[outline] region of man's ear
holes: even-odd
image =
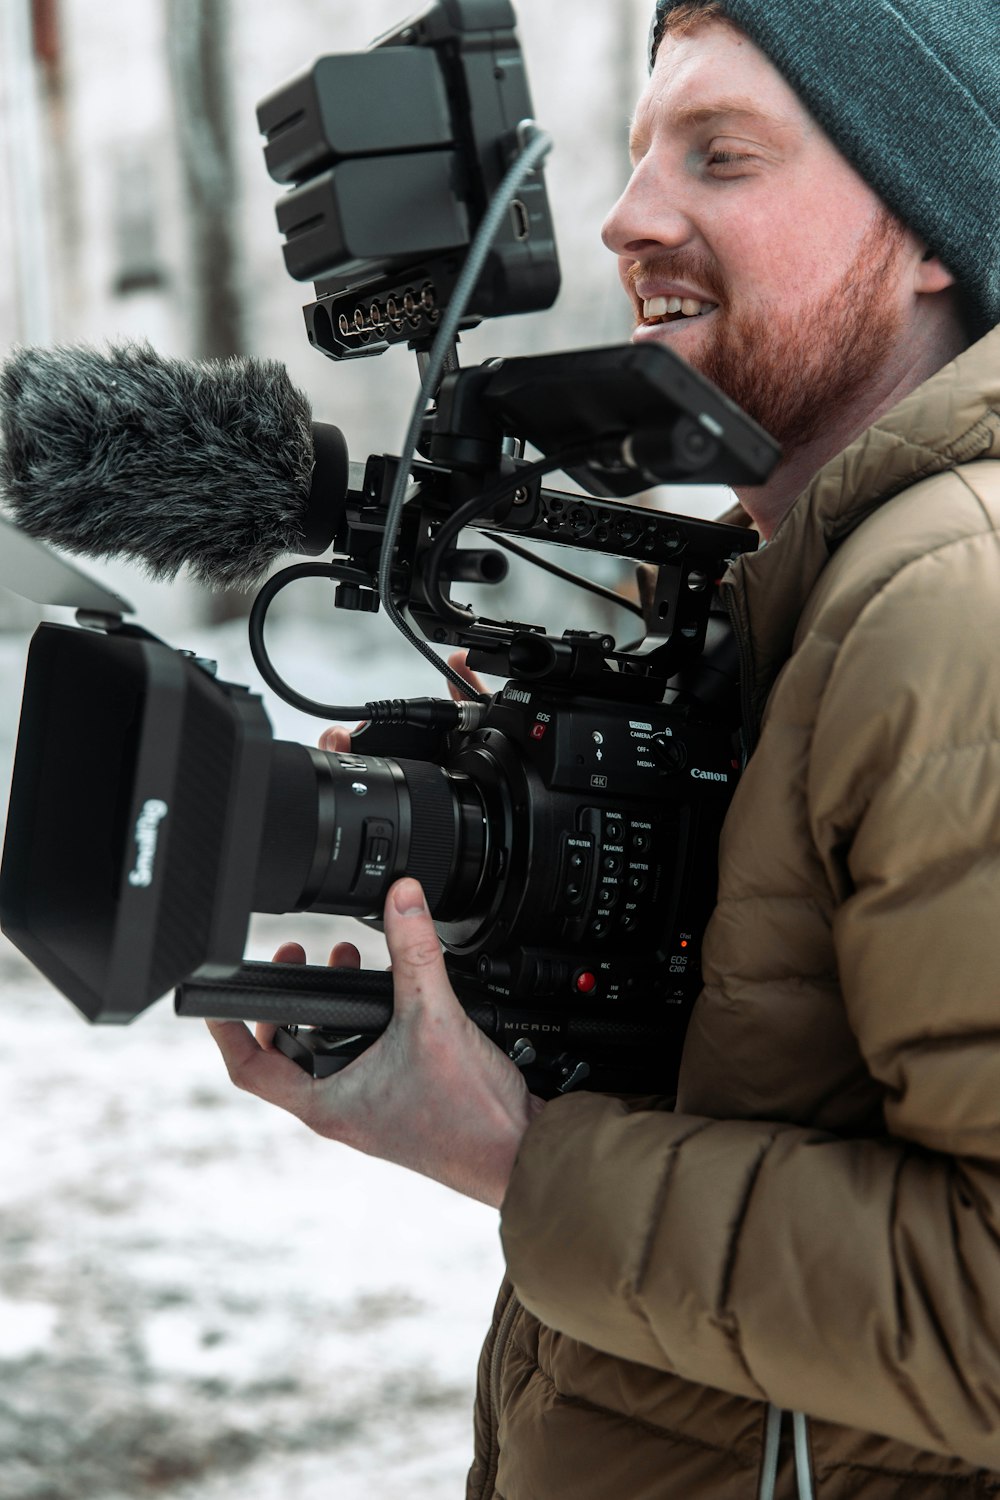
[[[914,290],[918,293],[934,293],[946,290],[955,285],[955,278],[939,258],[930,250],[924,247],[922,255],[915,268]]]

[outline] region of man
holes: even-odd
[[[723,832],[719,900],[704,946],[706,984],[688,1032],[675,1111],[583,1093],[541,1107],[456,1008],[418,887],[404,880],[391,893],[385,924],[396,977],[397,1020],[373,1050],[330,1085],[315,1086],[239,1028],[214,1028],[237,1082],[296,1112],[317,1130],[406,1163],[500,1207],[509,1275],[482,1360],[474,1500],[694,1500],[819,1494],[826,1500],[915,1500],[1000,1493],[1000,1003],[993,937],[1000,903],[1000,682],[992,658],[1000,633],[1000,329],[1000,91],[997,0],[839,0],[735,0],[683,6],[660,0],[654,32],[654,66],[633,127],[634,176],[604,229],[637,312],[636,339],[663,340],[712,376],[784,441],[787,456],[771,482],[739,498],[768,544],[723,581],[742,647],[747,765]]]

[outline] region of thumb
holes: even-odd
[[[394,985],[394,1009],[399,1016],[418,1005],[433,1004],[438,1001],[454,1003],[454,996],[444,963],[441,945],[432,921],[421,886],[416,880],[406,878],[396,882],[389,891],[384,912],[384,930],[391,960]]]

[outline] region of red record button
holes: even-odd
[[[597,987],[597,978],[591,971],[581,971],[574,978],[574,987],[577,992],[584,994],[591,994]]]

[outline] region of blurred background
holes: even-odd
[[[7,1148],[0,1167],[0,1489],[3,1500],[223,1500],[238,1493],[264,1500],[461,1495],[468,1456],[474,1364],[502,1269],[494,1214],[417,1178],[346,1152],[232,1089],[200,1025],[174,1021],[166,1001],[126,1031],[92,1031],[0,938],[0,994],[6,1018],[0,1085]],[[255,120],[256,102],[326,52],[355,51],[407,17],[406,0],[101,0],[1,0],[0,34],[0,359],[12,345],[147,339],[164,354],[197,359],[246,354],[282,360],[321,418],[343,428],[353,458],[399,449],[417,387],[415,360],[399,348],[376,360],[334,365],[309,347],[300,310],[311,291],[286,277]],[[625,341],[632,317],[598,230],[627,176],[627,122],[644,79],[649,0],[598,7],[548,0],[520,8],[519,25],[538,119],[557,140],[546,169],[562,264],[564,290],[552,311],[497,321],[462,337],[461,362]],[[326,587],[285,591],[269,636],[276,664],[301,690],[329,701],[441,691],[439,681],[381,619],[333,614]],[[208,594],[186,579],[156,585],[125,564],[82,564],[132,602],[146,628],[219,661],[222,675],[261,688],[245,647],[245,598]],[[70,620],[0,589],[0,826],[6,809],[27,639],[41,618]],[[522,569],[505,584],[508,614],[557,626],[607,627],[600,605]],[[268,958],[280,937],[300,937],[313,963],[354,924],[295,917],[254,919],[248,952]],[[648,504],[709,516],[723,509],[728,492],[705,487],[654,492]],[[322,727],[263,693],[277,735],[313,742]],[[615,564],[592,562],[592,575],[618,583]],[[376,939],[367,936],[366,962],[384,961]]]

